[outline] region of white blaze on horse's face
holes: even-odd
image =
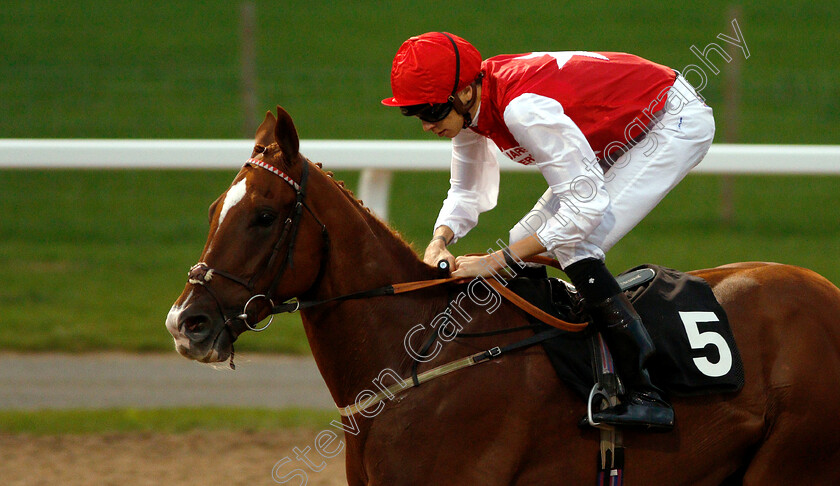
[[[179,328],[178,324],[180,315],[182,311],[188,304],[194,293],[191,289],[190,292],[184,300],[180,304],[176,304],[171,307],[166,319],[166,327],[172,336],[175,342],[176,348],[180,354],[184,355],[189,348],[189,339]]]
[[[226,216],[231,209],[232,208],[242,201],[247,193],[247,187],[246,178],[243,177],[242,179],[229,188],[225,196],[222,208],[219,216],[218,223],[216,227],[216,231],[220,228]],[[212,247],[212,241],[207,253],[209,254]]]
[[[240,181],[235,184],[227,191],[219,218],[218,225],[220,227],[230,209],[239,203],[243,199],[247,192],[246,178],[243,177]]]

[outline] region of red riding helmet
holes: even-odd
[[[382,100],[383,104],[389,106],[410,106],[414,105],[448,103],[450,97],[476,80],[480,72],[482,59],[478,50],[467,41],[455,35],[441,32],[431,32],[409,38],[401,46],[395,56],[391,72],[391,84],[393,96]]]

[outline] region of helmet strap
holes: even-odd
[[[477,100],[476,91],[477,84],[480,83],[485,73],[481,72],[471,84],[473,95],[470,101],[465,106],[458,96],[458,86],[460,78],[460,57],[459,50],[455,41],[450,35],[444,32],[439,32],[443,35],[450,41],[453,47],[455,59],[455,76],[453,89],[448,99],[457,113],[464,118],[463,128],[468,128],[472,122],[472,116],[469,111],[474,105]]]
[[[448,100],[453,106],[453,108],[458,114],[462,116],[464,120],[462,128],[467,129],[472,123],[472,115],[470,111],[478,100],[477,91],[477,87],[481,82],[481,81],[484,76],[483,72],[478,75],[478,77],[469,85],[472,89],[472,97],[465,105],[461,100],[457,93],[453,93]]]

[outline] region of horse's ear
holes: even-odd
[[[271,145],[274,141],[274,129],[276,124],[276,120],[273,114],[269,111],[268,111],[264,120],[256,131],[255,143],[259,145],[266,146]]]
[[[275,139],[285,156],[289,159],[292,159],[299,154],[299,140],[297,132],[291,117],[283,108],[277,105],[277,121],[274,130],[274,135]]]

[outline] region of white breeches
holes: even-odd
[[[563,268],[574,262],[587,258],[605,259],[605,253],[633,228],[703,159],[711,144],[715,130],[712,109],[701,101],[692,87],[682,76],[678,76],[668,95],[666,110],[643,140],[619,157],[605,175],[597,164],[590,169],[592,189],[605,190],[609,195],[610,202],[599,225],[589,235],[570,235],[565,241],[573,242],[554,247],[553,254]],[[511,244],[534,233],[540,222],[552,218],[574,218],[574,211],[568,201],[558,201],[550,188],[541,197],[533,208],[510,232]],[[574,232],[578,225],[568,224],[563,227]],[[566,208],[566,216],[558,215],[558,208]]]

